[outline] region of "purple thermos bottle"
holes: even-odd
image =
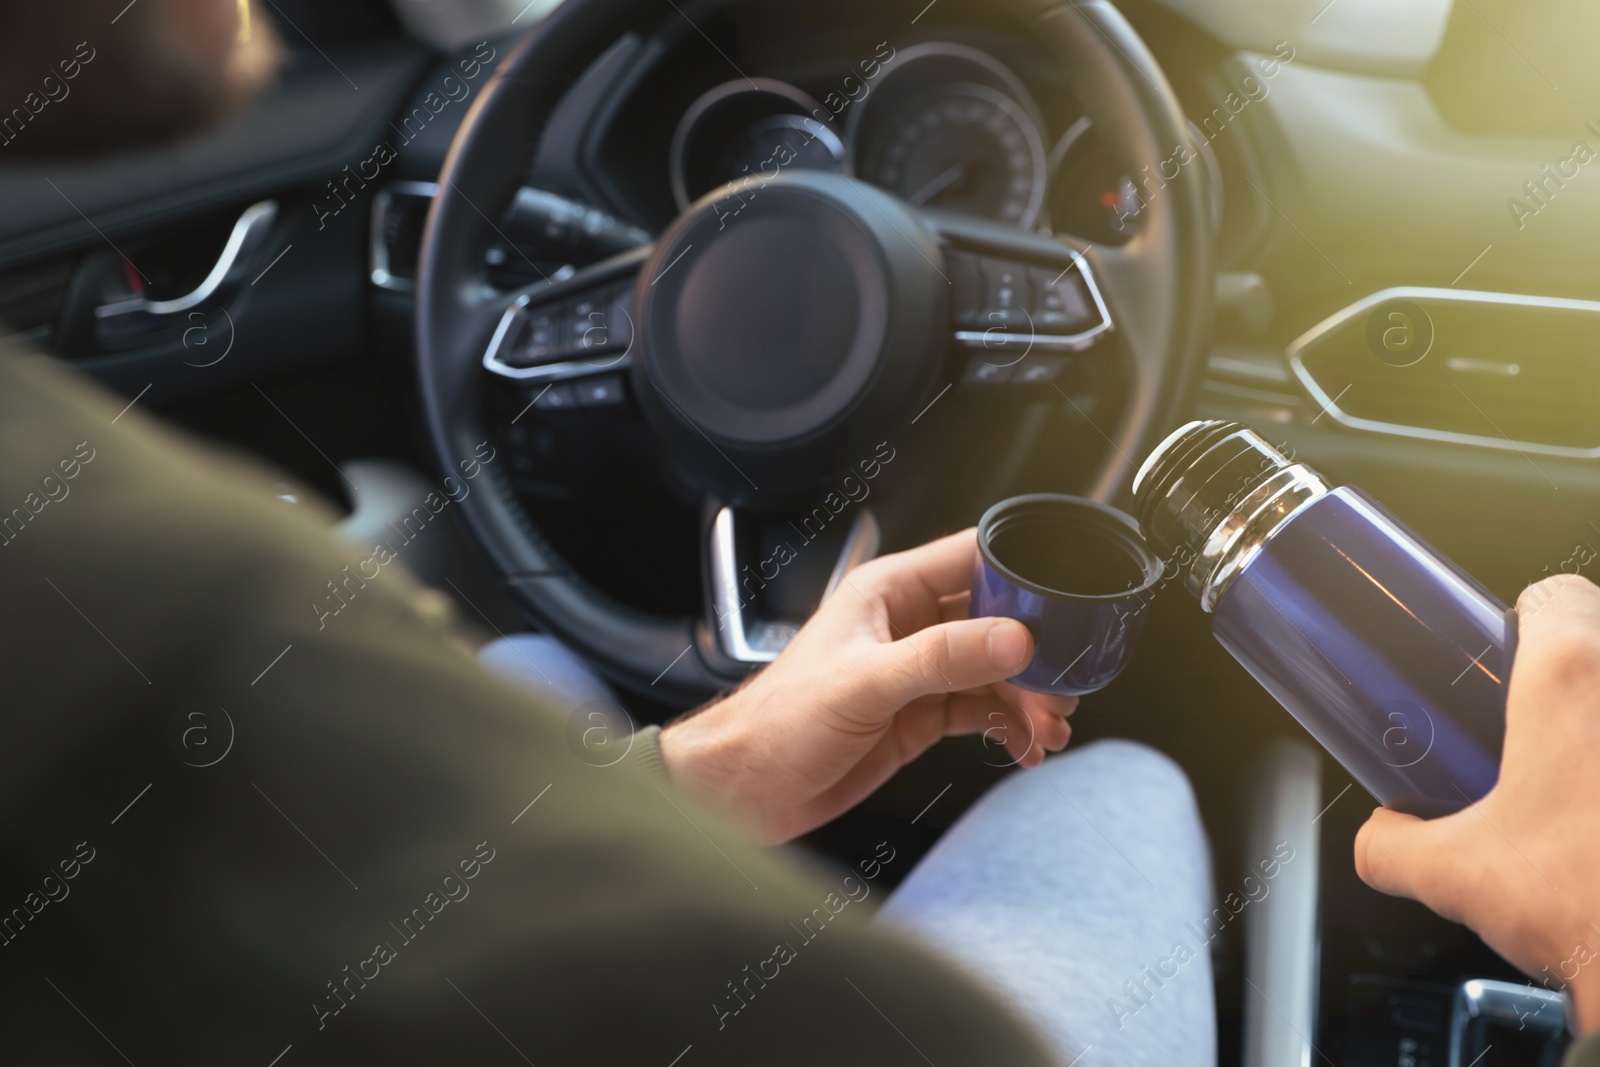
[[[1254,431],[1233,421],[1196,421],[1175,431],[1147,458],[1133,485],[1143,536],[1213,617],[1213,632],[1222,645],[1373,795],[1390,808],[1430,817],[1457,811],[1487,794],[1497,779],[1504,727],[1505,693],[1515,649],[1515,613],[1358,488],[1330,486],[1315,470],[1295,462]]]

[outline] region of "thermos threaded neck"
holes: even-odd
[[[1331,491],[1329,485],[1314,469],[1296,463],[1261,435],[1238,422],[1201,419],[1179,428],[1151,452],[1134,480],[1135,510],[1144,538],[1161,557],[1185,572],[1185,584],[1209,612],[1231,579],[1248,564],[1273,531],[1303,507]]]

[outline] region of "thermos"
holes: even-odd
[[[1212,630],[1221,644],[1379,801],[1397,810],[1433,817],[1459,810],[1484,796],[1497,780],[1504,727],[1505,697],[1516,641],[1516,613],[1357,487],[1333,487],[1317,472],[1285,455],[1259,433],[1232,421],[1195,421],[1172,433],[1146,460],[1133,483],[1139,523],[1145,539],[1212,617]]]

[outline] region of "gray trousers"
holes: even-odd
[[[1014,773],[964,814],[889,898],[875,921],[895,924],[941,950],[1029,1018],[1055,1045],[1063,1067],[1210,1067],[1216,1062],[1216,1025],[1209,946],[1202,921],[1213,906],[1208,848],[1189,782],[1175,763],[1148,747],[1124,741],[1101,741],[1050,759],[1037,769]],[[538,635],[518,635],[491,643],[480,655],[485,663],[547,692],[553,687],[572,705],[606,696],[607,688],[588,666],[553,639]]]
[[[1148,746],[1108,739],[1053,757],[1036,769],[1013,773],[964,814],[889,898],[878,919],[908,928],[987,982],[1047,1034],[1065,1066],[1186,1067],[1216,1063],[1216,1026],[1209,946],[1203,924],[1212,904],[1208,848],[1189,783],[1177,765]]]

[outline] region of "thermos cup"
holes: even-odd
[[[1051,494],[1014,497],[989,509],[980,521],[970,612],[974,617],[1003,616],[1023,621],[1034,635],[1035,653],[1028,666],[1010,681],[1026,689],[1065,695],[1082,695],[1105,687],[1123,670],[1144,621],[1141,609],[1162,577],[1162,564],[1145,544],[1133,519],[1116,509],[1082,498]]]
[[[1196,421],[1172,433],[1147,459],[1133,483],[1139,524],[1146,540],[1213,617],[1212,630],[1222,645],[1372,794],[1388,807],[1428,817],[1454,812],[1481,798],[1497,781],[1504,726],[1505,696],[1517,638],[1515,613],[1358,488],[1332,486],[1313,469],[1292,461],[1256,432],[1234,422]]]

